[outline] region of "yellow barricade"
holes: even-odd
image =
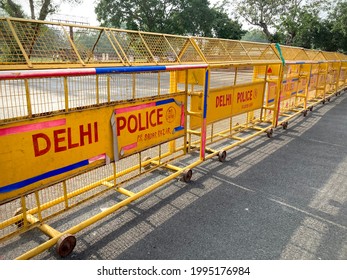
[[[288,120],[311,109],[320,102],[329,101],[332,95],[339,95],[347,87],[347,55],[266,44],[209,38],[190,37],[48,22],[9,18],[0,18],[0,144],[1,150],[0,167],[3,174],[0,178],[0,242],[37,227],[51,239],[17,257],[21,259],[31,258],[56,244],[58,255],[65,256],[72,252],[76,243],[76,233],[179,176],[188,183],[192,176],[192,168],[215,156],[221,161],[226,160],[226,151],[262,134],[271,137],[276,126],[288,127]],[[102,212],[88,213],[83,221],[61,232],[46,224],[52,218],[91,199],[118,192],[118,201]],[[160,168],[162,173],[155,171]]]

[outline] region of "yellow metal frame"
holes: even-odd
[[[280,50],[274,45],[213,38],[190,37],[98,27],[0,17],[0,90],[4,90],[3,100],[21,99],[21,108],[3,105],[0,121],[0,129],[57,116],[70,116],[77,112],[90,112],[116,106],[128,106],[137,102],[151,102],[184,94],[184,132],[181,137],[151,146],[117,162],[99,161],[90,168],[51,183],[0,201],[3,217],[0,221],[0,242],[36,227],[49,236],[49,240],[18,257],[24,259],[31,258],[56,244],[58,253],[63,256],[72,251],[76,241],[74,234],[112,213],[180,176],[188,182],[192,175],[192,169],[208,159],[217,156],[220,161],[225,161],[226,151],[265,133],[270,137],[277,126],[287,128],[289,120],[302,114],[306,116],[307,112],[319,103],[324,103],[347,88],[347,55],[285,46],[280,46]],[[121,201],[63,232],[59,232],[46,224],[49,220],[74,207],[104,194],[118,192]],[[222,100],[231,110],[229,115],[223,114],[210,121],[211,108],[207,107],[216,91],[227,93],[238,88],[252,89],[261,84],[261,105],[242,112],[228,99]],[[52,72],[33,78],[29,76],[37,70],[54,69],[61,70],[109,67],[126,69],[138,67],[130,73],[85,74],[50,76]],[[141,176],[145,176],[159,168],[172,171],[167,176],[148,186],[133,189],[127,187],[128,183]],[[147,71],[155,81],[147,84],[143,66],[164,66],[166,70]],[[55,88],[62,97],[58,100],[44,101],[49,94],[50,87]],[[286,99],[281,97],[286,90],[284,84],[290,80],[293,85],[293,95]],[[32,93],[35,83],[42,85],[43,90]],[[181,166],[179,159],[189,157],[190,162]],[[80,186],[78,180],[83,177],[89,180]],[[292,103],[287,108],[282,104],[288,100]],[[31,73],[26,78],[20,76],[26,73]],[[170,70],[169,66],[176,66],[175,70]],[[92,93],[87,100],[86,92]],[[190,153],[197,149],[200,154]]]

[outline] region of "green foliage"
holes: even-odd
[[[240,40],[245,33],[246,35],[246,31],[242,29],[242,25],[237,21],[233,20],[230,19],[226,13],[220,10],[215,9],[214,12],[215,12],[213,24],[212,25],[213,35],[218,38],[233,39]]]
[[[223,11],[221,7],[210,7],[209,0],[100,0],[97,5],[95,11],[97,15],[97,19],[101,22],[101,25],[106,26],[136,30],[184,35],[229,38],[237,39],[241,38],[243,32],[239,23],[230,19],[226,12]]]
[[[241,40],[244,41],[259,42],[263,43],[267,43],[269,42],[266,36],[263,31],[256,29],[250,29],[244,36],[243,35]]]
[[[285,8],[286,0],[236,0],[236,9],[237,13],[247,22],[251,25],[256,26],[261,28],[269,42],[274,42],[274,37],[270,30],[278,24],[279,19],[280,15],[285,12]]]
[[[11,0],[0,0],[0,10],[1,10],[7,14],[8,16],[21,18],[25,18],[26,16],[24,12],[22,7]]]

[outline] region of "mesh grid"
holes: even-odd
[[[146,46],[139,33],[126,32],[120,31],[112,31],[113,34],[127,57],[129,62],[134,63],[152,63],[155,61],[154,60]]]
[[[22,80],[0,80],[0,123],[8,121],[12,119],[16,119],[27,116],[29,114],[27,106],[27,102],[24,81]]]
[[[241,43],[242,42],[234,41],[228,41],[224,40],[226,41],[222,41],[222,43],[233,61],[249,61],[251,60],[247,53],[247,52]]]
[[[221,61],[225,62],[226,61],[230,61],[231,59],[228,53],[224,47],[221,41],[221,40],[216,39],[200,38],[194,38],[195,41],[200,49],[203,53],[208,62],[212,62]]]
[[[14,63],[18,64],[22,64],[26,63],[25,59],[21,50],[13,35],[11,30],[8,24],[5,20],[1,20],[0,23],[0,62],[2,63],[9,64]]]
[[[70,63],[77,62],[78,60],[77,56],[64,32],[62,27],[56,25],[21,22],[13,22],[13,26],[20,41],[28,56],[33,63],[44,63],[51,62],[56,60],[60,62]]]
[[[164,35],[156,35],[144,33],[142,36],[149,48],[154,57],[154,61],[157,63],[169,63],[176,62],[177,60],[176,54],[174,52],[172,48],[169,44]]]

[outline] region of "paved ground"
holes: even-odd
[[[260,137],[228,152],[227,162],[221,163],[217,160],[210,160],[194,169],[193,181],[188,184],[175,180],[157,191],[77,234],[78,245],[68,259],[321,259],[347,259],[347,92],[326,104],[317,106],[306,118],[302,117],[290,122],[287,130],[277,129],[272,139]],[[35,230],[16,239],[16,246],[12,244],[0,245],[2,258],[13,258],[19,255],[14,247],[23,246],[34,238]],[[39,259],[58,259],[53,248],[35,257]],[[48,239],[39,234],[33,240],[39,244]],[[51,224],[58,228],[64,227],[63,222],[56,221]],[[76,219],[83,213],[78,211],[70,216]]]

